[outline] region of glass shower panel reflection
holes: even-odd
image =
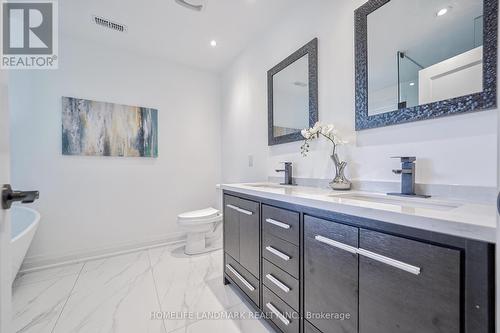
[[[398,66],[398,109],[417,106],[419,105],[419,71],[424,68],[415,60],[403,52],[397,52]]]
[[[475,18],[474,21],[474,47],[478,47],[483,45],[483,17],[482,15],[480,16]]]

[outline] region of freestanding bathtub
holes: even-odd
[[[11,236],[12,270],[12,281],[14,280],[21,266],[39,225],[41,216],[37,211],[29,208],[17,206],[13,206],[11,213],[12,229]]]

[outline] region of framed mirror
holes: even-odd
[[[498,0],[370,0],[355,11],[356,112],[356,130],[360,130],[440,117],[449,115],[495,108],[497,104],[497,28]]]
[[[318,40],[314,39],[268,71],[268,146],[303,140],[300,131],[305,128],[312,127],[318,120],[318,73],[317,58]]]

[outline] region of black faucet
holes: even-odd
[[[285,174],[285,182],[280,184],[283,185],[294,185],[293,182],[293,175],[292,162],[281,162],[284,163],[284,169],[277,169],[276,172],[284,172]]]
[[[402,164],[402,168],[400,169],[393,170],[393,173],[396,174],[401,175],[402,180],[401,181],[401,193],[388,193],[388,195],[403,196],[408,196],[426,198],[431,197],[427,195],[417,195],[415,189],[416,185],[415,182],[416,164],[415,166],[416,157],[393,157],[400,159]]]

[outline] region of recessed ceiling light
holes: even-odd
[[[416,84],[413,82],[412,82],[408,85],[413,86]]]
[[[439,17],[444,15],[447,14],[449,9],[447,8],[443,8],[439,10],[436,14],[436,16],[438,16]]]
[[[216,47],[217,45],[217,44],[216,40],[212,40],[210,43],[210,44],[212,47]]]

